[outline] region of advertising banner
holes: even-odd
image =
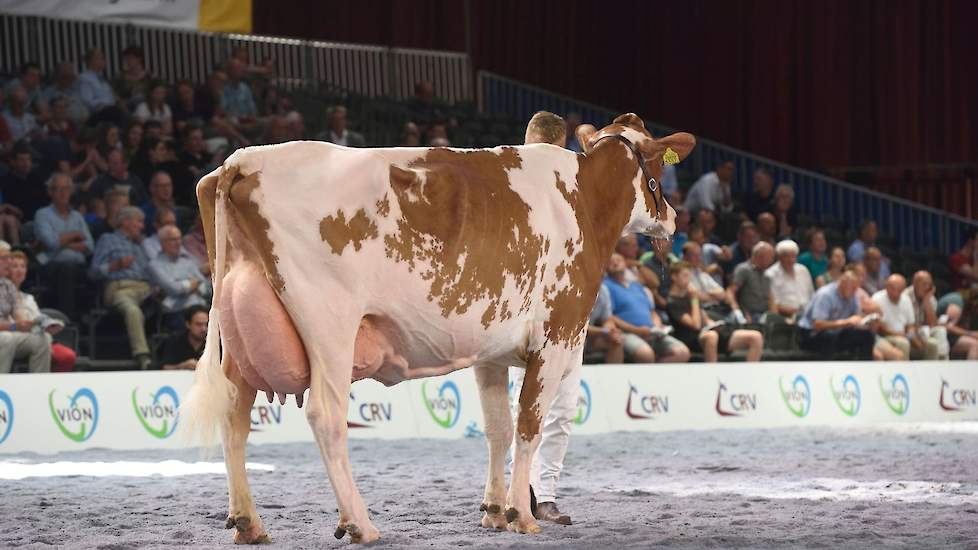
[[[849,426],[904,422],[935,422],[978,420],[978,365],[967,362],[836,363],[798,363],[655,365],[586,365],[577,388],[572,431],[580,434],[626,431],[784,427],[826,425]],[[187,371],[0,375],[0,453],[32,452],[45,453],[92,448],[129,449],[178,448],[185,445],[179,430],[179,408],[192,384],[193,375]],[[443,438],[482,437],[485,427],[475,377],[470,369],[441,377],[409,381],[390,388],[372,380],[357,381],[351,388],[347,418],[350,438]],[[251,442],[256,444],[313,440],[304,409],[297,408],[291,395],[286,403],[269,403],[261,392],[251,410]],[[510,399],[515,399],[518,389],[511,384]]]
[[[220,32],[250,33],[252,28],[252,0],[0,0],[0,12],[18,15],[29,15],[89,21],[114,21],[135,24]]]

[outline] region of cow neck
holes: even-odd
[[[588,154],[579,156],[579,175],[580,205],[584,219],[579,219],[592,270],[603,273],[607,260],[618,241],[624,228],[629,221],[635,200],[634,180],[638,174],[638,166],[628,155],[628,148],[618,140],[608,140]]]

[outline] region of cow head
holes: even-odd
[[[665,163],[676,163],[686,158],[695,145],[695,138],[689,133],[676,133],[660,139],[654,139],[638,116],[628,112],[616,118],[613,123],[599,130],[588,124],[577,126],[576,135],[584,152],[589,153],[598,146],[610,146],[612,141],[628,147],[633,158],[636,152],[641,157],[634,160],[636,164],[635,192],[636,200],[629,222],[625,229],[625,233],[642,233],[655,238],[669,238],[675,230],[676,213],[666,199],[659,183]],[[644,163],[644,172],[640,167],[639,163]]]

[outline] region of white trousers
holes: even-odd
[[[530,475],[530,482],[536,496],[537,502],[556,502],[556,487],[562,470],[570,433],[577,410],[582,367],[583,351],[575,356],[574,362],[565,373],[543,425],[541,442],[533,459]],[[514,422],[517,417],[519,409],[519,397],[526,369],[510,367],[513,390],[510,395]],[[510,457],[510,472],[512,469],[512,451]]]

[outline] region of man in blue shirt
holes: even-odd
[[[121,127],[125,125],[126,119],[125,114],[117,104],[117,99],[111,86],[104,75],[106,64],[104,53],[98,48],[93,48],[85,55],[86,68],[79,76],[77,81],[78,93],[91,115],[88,121],[89,126],[94,126],[101,121],[109,121]]]
[[[47,190],[52,202],[49,206],[39,209],[34,216],[34,227],[35,233],[43,248],[36,257],[42,265],[42,272],[47,284],[52,286],[56,293],[58,308],[71,318],[76,318],[75,289],[77,283],[85,279],[87,257],[94,250],[94,242],[87,225],[79,212],[71,208],[70,201],[75,188],[70,175],[56,172],[47,182]]]
[[[801,344],[802,348],[818,353],[826,359],[833,359],[839,351],[854,351],[860,360],[873,360],[874,334],[864,326],[859,304],[855,294],[859,287],[859,280],[852,271],[846,270],[837,281],[824,286],[816,292],[798,321],[801,335]]]
[[[669,335],[664,331],[662,322],[655,310],[655,305],[646,292],[645,287],[637,281],[629,281],[626,276],[627,265],[622,254],[614,253],[610,258],[604,283],[607,287],[611,296],[614,317],[619,329],[624,333],[624,345],[626,357],[635,362],[643,363],[664,362],[688,362],[690,353],[685,344]]]
[[[101,237],[97,243],[92,264],[92,271],[99,277],[108,281],[105,290],[105,302],[122,314],[124,318],[132,354],[142,370],[148,368],[151,362],[144,327],[144,317],[140,305],[151,293],[148,259],[140,244],[143,234],[144,213],[137,207],[128,206],[121,209],[117,215],[118,229]]]

